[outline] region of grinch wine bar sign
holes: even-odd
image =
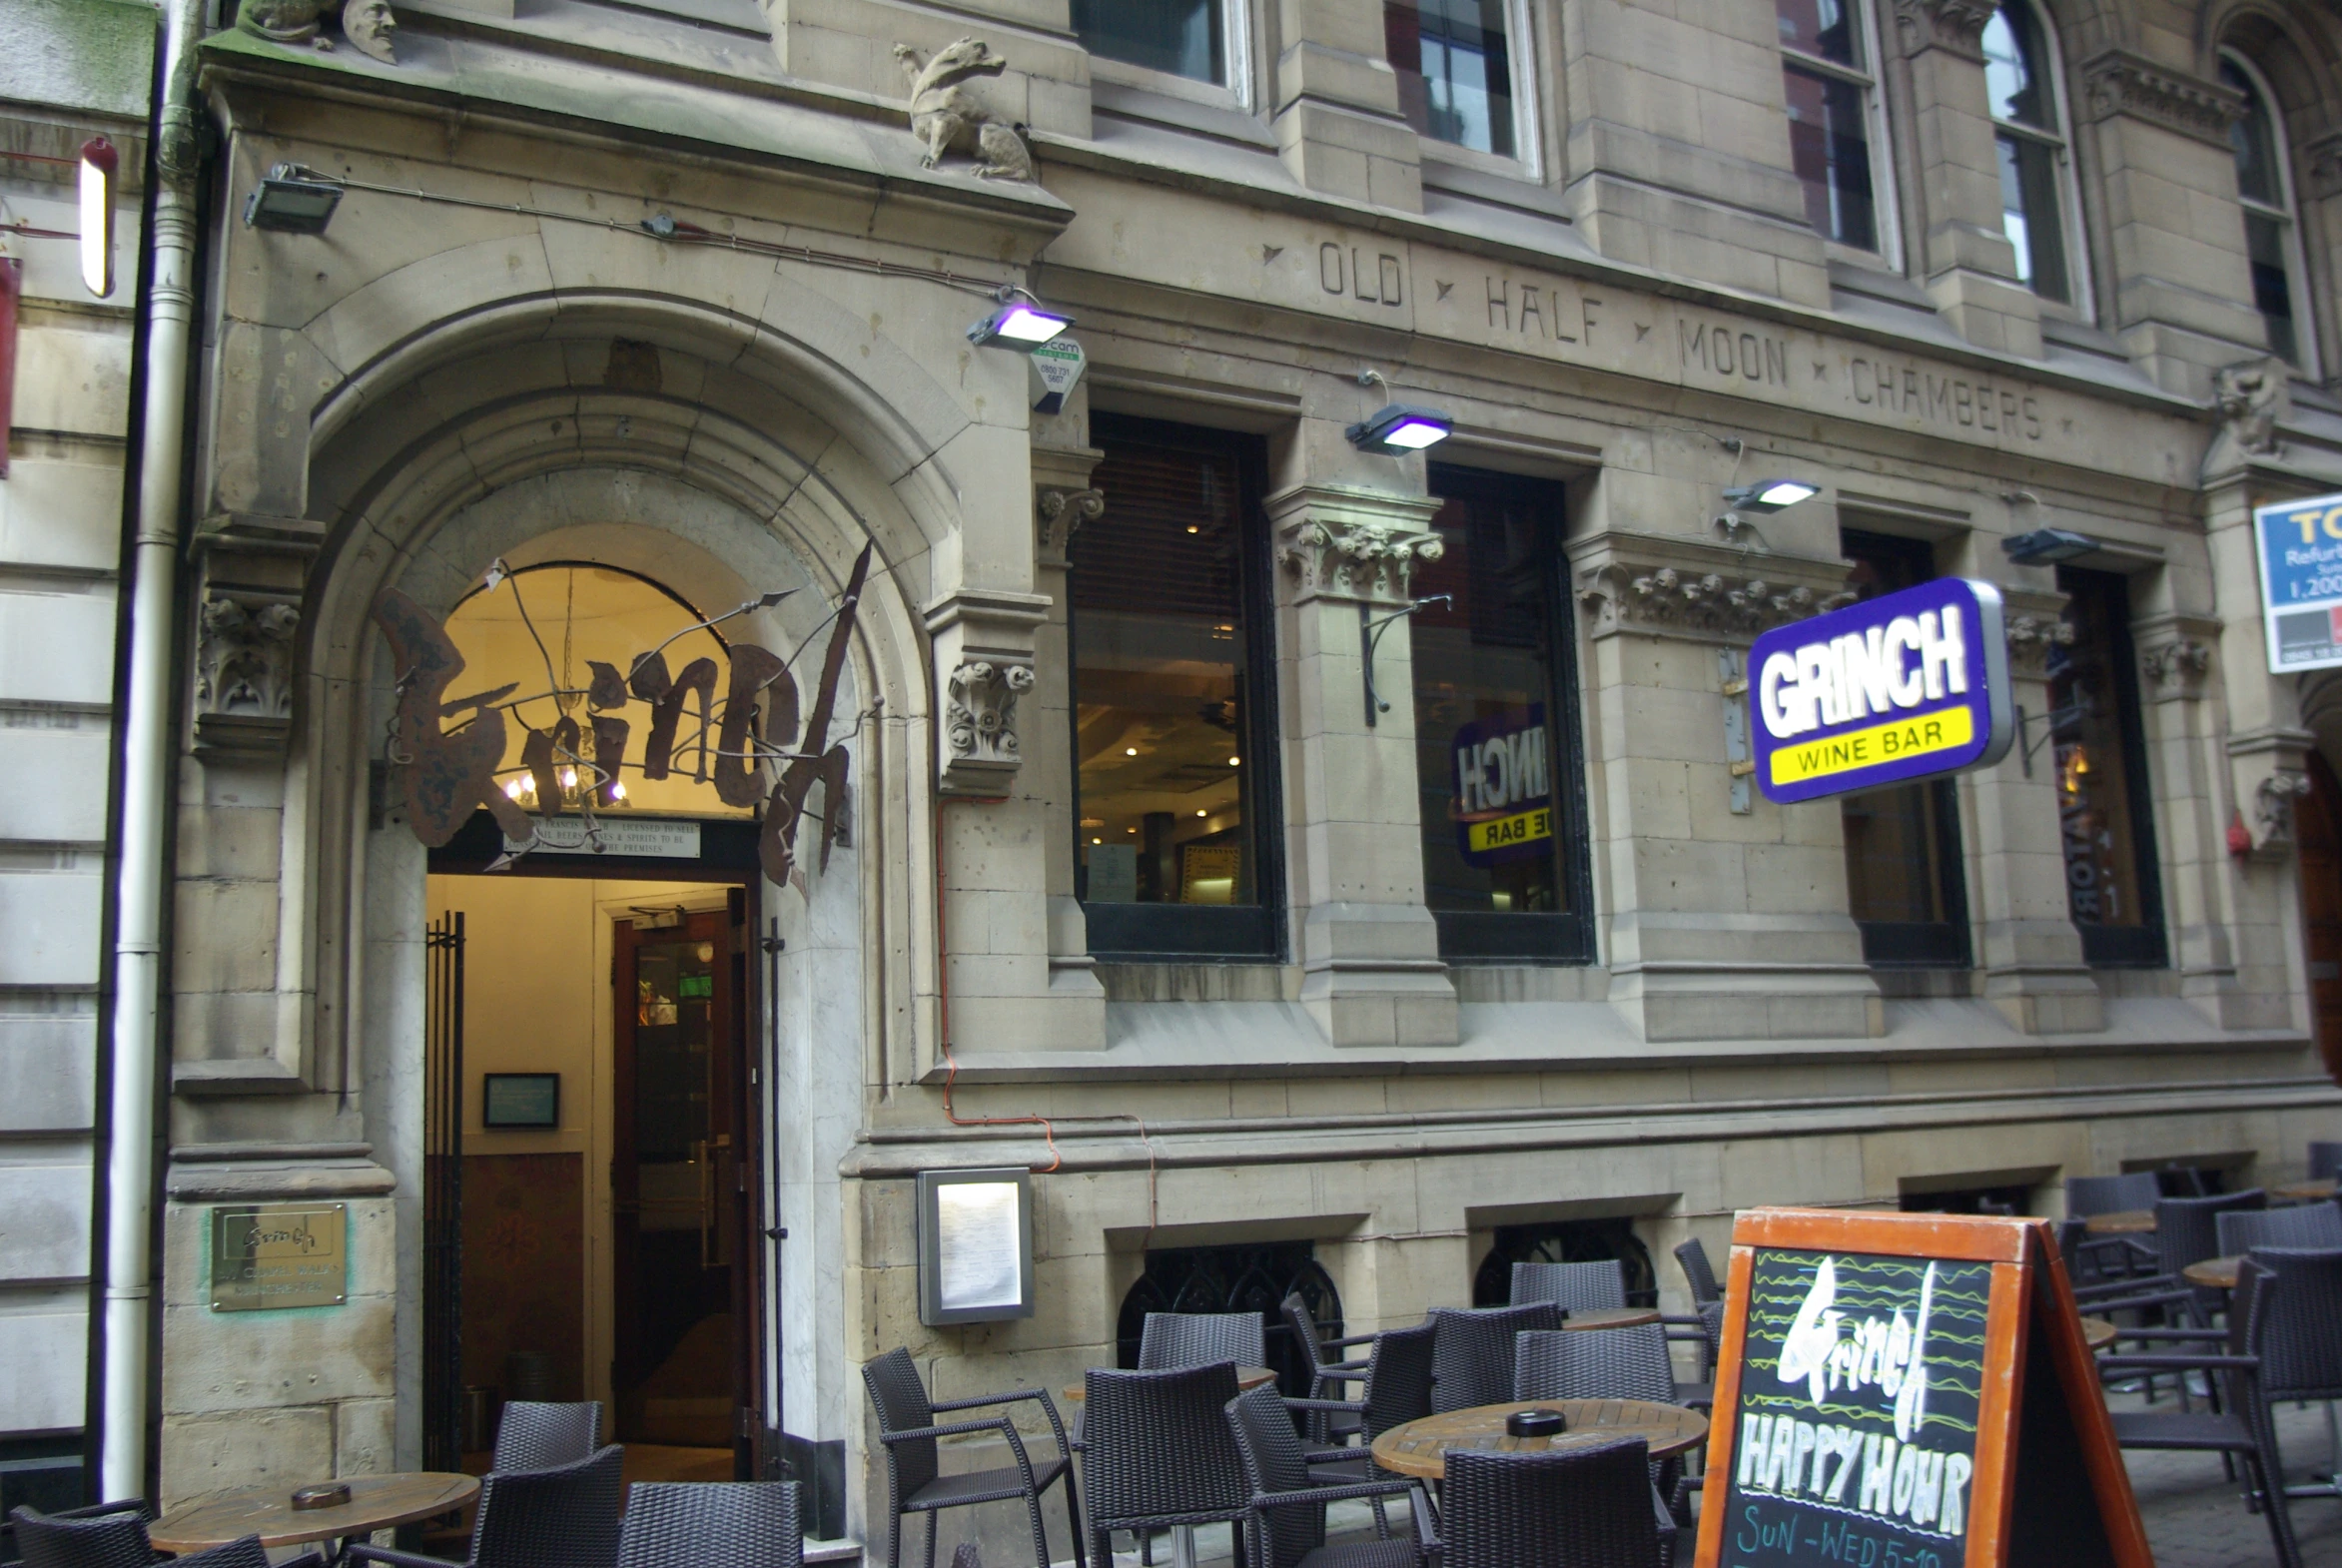
[[[1749,657],[1749,691],[1757,782],[1768,799],[1785,804],[1898,784],[1994,764],[2005,754],[2014,733],[2000,595],[1990,583],[1945,577],[1778,628],[1759,637]]]

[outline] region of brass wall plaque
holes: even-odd
[[[347,1213],[345,1203],[218,1206],[212,1209],[211,1242],[212,1309],[218,1312],[346,1304],[347,1296]]]

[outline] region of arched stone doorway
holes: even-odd
[[[2323,756],[2313,749],[2306,760],[2312,789],[2295,807],[2311,1022],[2328,1074],[2342,1082],[2342,784]]]

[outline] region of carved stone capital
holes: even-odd
[[[2213,643],[2174,633],[2166,640],[2141,646],[2140,657],[2143,691],[2149,701],[2157,702],[2201,700],[2212,660]]]
[[[2264,860],[2279,860],[2290,854],[2295,846],[2295,802],[2310,795],[2313,785],[2308,773],[2279,769],[2260,779],[2253,797],[2254,858]]]
[[[976,659],[963,662],[948,676],[949,700],[943,726],[949,753],[946,771],[961,776],[997,774],[1005,781],[1021,764],[1021,743],[1015,726],[1017,701],[1036,684],[1033,665]]]
[[[1034,688],[1034,630],[1046,618],[1050,601],[1042,596],[994,590],[964,589],[927,605],[925,618],[933,639],[937,706],[943,717],[944,743],[938,756],[939,787],[944,793],[990,797],[1007,793],[1022,761],[1015,723],[1017,698]]]
[[[1997,0],[1896,0],[1896,14],[1899,34],[1905,54],[1913,57],[1931,48],[1938,48],[1979,63],[1983,60],[1979,36],[1997,8]]]
[[[1444,549],[1439,537],[1426,526],[1437,505],[1436,501],[1360,494],[1303,485],[1271,497],[1266,507],[1276,531],[1278,561],[1294,580],[1295,603],[1325,598],[1393,606],[1410,603],[1412,571],[1417,560],[1438,560]]]
[[[2228,150],[2230,126],[2243,114],[2244,98],[2222,84],[2170,69],[2143,56],[2115,48],[2083,64],[2083,117],[2093,122],[2123,114]]]
[[[1842,590],[1845,563],[1784,555],[1752,556],[1740,550],[1641,535],[1608,534],[1572,545],[1579,599],[1591,614],[1590,634],[1597,638],[1628,632],[1737,643],[1748,641],[1767,629],[1851,603],[1854,596]]]
[[[295,645],[302,619],[296,598],[264,590],[207,589],[198,616],[194,724],[196,753],[208,759],[257,759],[283,754],[292,718]]]
[[[2304,193],[2310,200],[2321,200],[2342,196],[2342,131],[2334,131],[2312,140],[2303,149]]]
[[[1073,489],[1045,487],[1037,491],[1037,545],[1043,564],[1065,566],[1072,536],[1087,522],[1096,520],[1105,510],[1106,496],[1095,488]]]
[[[2061,619],[2028,614],[2009,615],[2004,624],[2011,674],[2038,678],[2046,675],[2051,649],[2073,645],[2075,628]]]

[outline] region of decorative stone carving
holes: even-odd
[[[964,151],[976,159],[979,178],[1032,182],[1037,178],[1032,158],[1019,129],[1000,121],[965,84],[979,77],[1000,77],[1007,63],[980,40],[967,36],[929,58],[907,44],[897,44],[892,51],[910,84],[909,116],[913,131],[924,145],[923,167],[937,168],[948,151]]]
[[[2306,195],[2313,200],[2322,200],[2342,195],[2342,131],[2329,133],[2308,143],[2303,150]]]
[[[395,64],[393,43],[397,25],[388,0],[346,0],[341,16],[343,32],[351,45],[363,54],[387,64]]]
[[[1751,638],[1766,629],[1853,603],[1855,595],[1849,592],[1824,593],[1809,585],[1667,566],[1644,570],[1616,560],[1593,567],[1585,575],[1579,598],[1596,612],[1595,635],[1627,630],[1658,633],[1693,633]]]
[[[1278,561],[1295,575],[1301,597],[1324,596],[1398,605],[1408,602],[1413,567],[1416,560],[1437,560],[1444,552],[1438,535],[1392,522],[1356,520],[1333,522],[1311,515],[1290,527],[1278,549]]]
[[[1014,722],[1018,698],[1035,687],[1035,672],[1031,665],[970,659],[953,670],[948,680],[950,697],[944,728],[952,755],[949,766],[957,771],[998,769],[1007,775],[1021,763],[1021,746]]]
[[[2215,374],[2213,404],[2223,423],[2213,451],[2232,455],[2276,456],[2281,445],[2276,433],[2277,422],[2289,409],[2289,367],[2274,356],[2221,369]],[[2207,454],[2206,469],[2213,466],[2212,454]]]
[[[2146,648],[2141,655],[2141,667],[2151,692],[2151,700],[2192,700],[2201,697],[2205,677],[2209,671],[2212,650],[2208,644],[2184,637]]]
[[[2012,673],[2039,675],[2045,673],[2052,649],[2073,645],[2076,628],[2061,619],[2051,616],[2016,614],[2005,619],[2004,628]]]
[[[2094,121],[2123,113],[2228,150],[2229,127],[2243,114],[2243,97],[2221,84],[2171,70],[2140,55],[2117,49],[2097,56],[2082,67],[2086,117]]]
[[[1070,546],[1071,538],[1085,522],[1094,521],[1103,514],[1106,503],[1105,495],[1097,489],[1070,490],[1050,487],[1039,490],[1037,496],[1037,543],[1042,555],[1054,562],[1062,560]]]
[[[208,759],[265,757],[282,751],[289,729],[293,703],[294,641],[300,627],[300,613],[294,602],[266,595],[214,593],[205,598],[199,619],[195,716],[197,752]]]
[[[318,21],[326,0],[246,0],[238,9],[236,24],[239,29],[274,42],[287,44],[309,42],[318,37]]]
[[[2295,829],[2294,801],[2309,796],[2312,789],[2311,778],[2305,773],[2280,768],[2264,777],[2257,786],[2254,799],[2255,855],[2263,859],[2281,858],[2293,849]]]
[[[1979,62],[1983,59],[1979,36],[1997,8],[1997,0],[1897,0],[1896,11],[1898,27],[1906,55],[1916,55],[1931,47],[1940,48]]]

